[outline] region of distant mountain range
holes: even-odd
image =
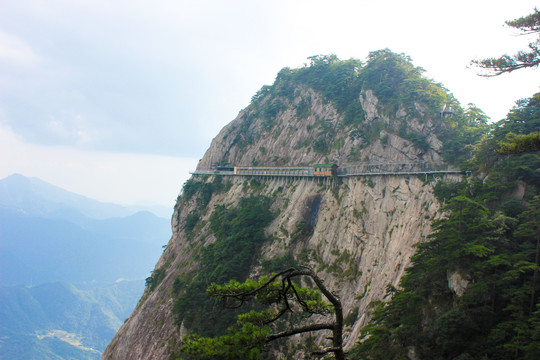
[[[156,216],[149,212],[134,212],[119,205],[103,203],[66,191],[35,178],[30,179],[20,175],[13,175],[0,181],[0,282],[2,286],[37,284],[59,281],[74,282],[90,282],[109,283],[121,278],[128,279],[143,279],[149,274],[161,253],[161,246],[167,243],[171,235],[170,221]]]
[[[12,175],[0,181],[0,359],[56,359],[99,359],[103,350],[114,334],[134,308],[144,289],[144,280],[150,273],[171,236],[170,220],[146,211],[138,211],[118,205],[99,202],[67,191],[36,178],[28,178],[21,175]]]
[[[162,218],[170,218],[173,209],[167,209],[164,205],[150,204],[138,204],[131,206],[125,206],[97,201],[65,190],[37,178],[29,178],[19,174],[14,174],[0,180],[0,208],[18,209],[29,215],[36,215],[41,217],[69,219],[73,221],[82,220],[86,218],[95,219],[106,219],[116,217],[126,217],[142,210],[149,211]]]
[[[0,181],[0,208],[7,208],[12,210],[16,210],[30,216],[36,216],[50,218],[57,218],[75,221],[80,221],[86,219],[105,219],[115,217],[124,217],[133,214],[133,211],[119,205],[100,202],[65,190],[50,184],[37,178],[30,178],[17,174],[13,174]]]

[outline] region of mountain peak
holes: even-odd
[[[251,104],[220,132],[199,164],[197,170],[208,170],[218,165],[263,166],[298,166],[331,162],[340,165],[362,162],[441,162],[445,157],[445,147],[454,137],[453,129],[466,123],[465,112],[449,92],[443,86],[423,77],[423,69],[413,66],[408,57],[385,49],[371,53],[367,65],[356,59],[340,60],[334,55],[310,57],[311,65],[297,69],[283,68],[272,86],[265,85],[253,96]],[[455,112],[446,117],[441,115],[441,110],[451,105]]]
[[[133,214],[134,212],[119,205],[107,203],[103,203],[63,189],[48,183],[38,178],[32,177],[26,177],[20,174],[13,174],[1,180],[0,181],[0,207],[21,210],[30,215],[34,215],[45,216],[55,218],[62,218],[68,215],[73,219],[76,218],[86,217],[94,219],[104,219],[112,217],[123,217]]]

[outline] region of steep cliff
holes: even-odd
[[[424,241],[431,231],[431,221],[439,216],[440,205],[432,193],[438,176],[394,175],[339,177],[331,180],[208,176],[194,176],[185,184],[172,218],[173,235],[156,267],[140,302],[104,352],[103,359],[167,359],[177,350],[184,334],[194,331],[212,334],[229,325],[224,319],[227,315],[217,310],[208,312],[202,300],[204,279],[216,281],[215,271],[209,276],[208,264],[226,264],[228,259],[209,260],[213,244],[222,244],[221,229],[217,224],[221,212],[232,218],[240,213],[228,213],[257,197],[272,216],[262,221],[264,236],[249,246],[249,258],[238,258],[234,271],[223,265],[223,274],[233,274],[241,280],[270,272],[294,263],[306,264],[316,270],[329,288],[341,298],[347,320],[345,348],[351,347],[358,339],[359,330],[367,323],[369,302],[384,298],[387,285],[397,286],[418,243]],[[443,162],[451,151],[454,158],[464,155],[464,147],[455,141],[455,136],[466,123],[468,115],[444,88],[422,77],[420,69],[414,67],[406,57],[384,50],[372,53],[366,66],[357,60],[340,61],[333,56],[312,57],[312,65],[299,69],[283,69],[272,86],[264,86],[253,98],[252,103],[218,134],[199,164],[197,170],[211,170],[217,165],[291,166],[334,162],[342,169],[361,163],[380,163]],[[278,344],[272,356],[276,358],[295,358],[307,349],[304,341],[294,340]],[[453,107],[450,114],[441,114],[444,105]],[[324,334],[319,334],[314,341],[324,343]]]

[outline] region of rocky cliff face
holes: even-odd
[[[358,162],[399,162],[422,161],[441,161],[441,141],[435,136],[441,124],[428,118],[423,118],[421,113],[414,114],[418,117],[406,117],[406,112],[401,108],[392,116],[384,114],[378,106],[378,100],[373,91],[368,89],[358,95],[364,111],[363,131],[359,131],[357,124],[344,124],[342,115],[320,94],[311,89],[299,88],[296,95],[292,100],[269,96],[256,106],[251,106],[241,112],[237,118],[223,129],[213,141],[211,146],[197,166],[199,170],[210,169],[219,164],[227,164],[247,166],[265,166],[280,165],[287,166],[308,165],[325,161],[343,165]],[[397,135],[401,126],[402,132],[420,134],[427,143],[424,149],[416,147],[413,142]],[[260,113],[260,108],[273,106],[276,102],[285,108],[273,118],[271,124]],[[298,116],[299,108],[303,106],[310,106],[303,116]]]
[[[262,178],[255,181],[238,177],[222,177],[222,191],[215,191],[203,201],[201,192],[180,196],[172,218],[173,235],[159,262],[140,302],[103,354],[103,359],[167,359],[190,329],[175,323],[176,316],[173,311],[176,287],[197,274],[200,249],[217,240],[208,221],[217,205],[235,206],[243,196],[260,195],[270,198],[274,218],[264,230],[267,239],[254,257],[248,276],[255,277],[266,272],[265,263],[272,260],[289,259],[315,268],[329,288],[341,298],[347,319],[346,347],[352,346],[358,339],[359,332],[369,318],[368,303],[383,299],[388,285],[397,286],[414,252],[414,245],[425,240],[430,232],[431,221],[438,216],[440,205],[432,193],[436,179],[413,176],[373,176],[342,178],[326,181],[311,179]],[[362,161],[382,162],[441,161],[442,142],[439,136],[447,126],[436,112],[429,112],[427,104],[417,103],[389,107],[366,85],[355,96],[361,107],[360,118],[354,121],[347,121],[343,112],[319,91],[302,83],[294,85],[288,97],[271,90],[258,98],[219,133],[198,165],[199,170],[211,169],[219,164],[268,166],[277,165],[305,165],[330,161],[341,166]],[[292,340],[273,356],[277,358],[290,358],[292,352],[303,352],[303,341]],[[213,184],[216,176],[204,177],[193,176],[192,183]],[[316,339],[324,342],[324,333]],[[308,230],[299,235],[299,228]]]

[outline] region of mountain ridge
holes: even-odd
[[[103,219],[111,217],[120,217],[130,215],[130,211],[119,205],[100,202],[72,192],[57,187],[35,177],[29,178],[19,174],[14,174],[0,180],[0,206],[18,209],[22,211],[37,215],[55,217],[65,216],[68,211],[74,211],[90,218]],[[61,214],[55,214],[56,211],[61,211]]]
[[[145,278],[151,270],[153,263],[162,251],[161,247],[170,236],[170,221],[147,211],[134,212],[119,205],[104,203],[67,191],[36,178],[27,178],[21,175],[12,175],[0,181],[0,238],[2,242],[2,252],[0,252],[0,281],[2,285],[33,284],[56,281],[81,282],[111,282],[120,278],[139,279]]]
[[[300,264],[314,268],[330,289],[341,297],[348,324],[345,333],[346,349],[357,341],[360,330],[369,320],[369,303],[385,298],[387,285],[397,286],[408,265],[416,245],[426,240],[431,231],[431,221],[440,217],[441,204],[432,193],[438,178],[411,176],[382,176],[334,179],[325,182],[312,178],[297,179],[208,175],[193,177],[187,181],[178,199],[173,217],[173,236],[157,264],[139,305],[115,336],[103,354],[103,359],[145,359],[182,358],[178,350],[184,335],[207,331],[210,326],[225,328],[234,324],[233,316],[225,311],[213,310],[202,284],[220,281],[219,271],[240,274],[235,280],[241,281],[270,273],[284,267]],[[218,134],[197,166],[198,170],[214,169],[217,165],[270,166],[296,166],[323,163],[434,161],[446,161],[449,154],[455,159],[464,156],[465,146],[456,135],[465,125],[476,126],[468,112],[440,85],[425,79],[406,57],[383,50],[372,54],[367,64],[354,60],[343,61],[331,56],[313,57],[311,66],[299,69],[282,69],[272,86],[265,86],[254,96],[252,103]],[[236,246],[244,231],[229,234],[224,230],[241,224],[250,229],[255,215],[242,205],[257,202],[257,198],[272,213],[273,219],[262,230],[266,240],[251,252],[249,259],[237,258],[243,249],[216,263],[221,256],[217,250]],[[266,356],[272,358],[300,358],[310,351],[307,338],[274,344]],[[441,116],[445,104],[454,105],[455,113],[449,117]],[[324,345],[325,334],[316,334],[311,340]],[[457,182],[461,176],[444,176]],[[162,342],[165,346],[154,348],[155,342]]]
[[[148,211],[161,218],[164,212],[162,208],[150,205],[126,206],[100,201],[66,190],[35,177],[29,177],[14,173],[0,180],[0,208],[16,209],[24,213],[53,218],[70,218],[74,221],[81,222],[88,221],[84,218],[102,220],[114,217],[126,217],[141,211]]]

